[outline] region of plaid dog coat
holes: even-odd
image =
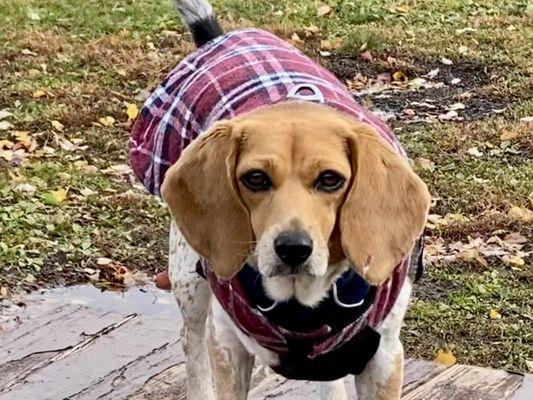
[[[158,195],[166,171],[179,157],[183,149],[202,132],[218,120],[231,118],[259,107],[285,101],[296,85],[310,85],[317,88],[325,104],[368,124],[398,153],[405,156],[403,149],[390,129],[380,120],[358,104],[340,81],[297,49],[268,32],[255,29],[245,29],[227,33],[209,42],[180,62],[146,101],[133,130],[130,144],[131,164],[134,172],[151,193]],[[290,365],[283,365],[277,370],[287,377],[320,379],[319,375],[310,373],[303,377],[292,374],[306,362],[320,361],[315,365],[320,369],[332,362],[328,355],[342,353],[347,344],[354,343],[366,332],[365,327],[376,328],[392,309],[409,269],[409,256],[399,264],[386,283],[372,290],[363,313],[354,311],[353,318],[337,328],[325,325],[312,332],[298,332],[274,323],[252,302],[240,275],[228,280],[218,280],[204,260],[202,269],[219,302],[240,329],[263,346],[279,354]],[[359,348],[372,347],[366,355],[353,355],[363,359],[362,368],[373,355],[379,344],[379,340],[363,341]],[[288,359],[292,347],[302,343],[307,345],[298,350],[298,361]],[[344,368],[325,378],[331,379],[358,371]]]

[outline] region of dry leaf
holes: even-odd
[[[453,85],[455,85],[461,82],[461,79],[459,78],[454,78],[449,82]]]
[[[442,57],[441,59],[441,63],[445,65],[453,65],[453,61],[445,57]]]
[[[303,44],[304,42],[299,36],[296,32],[291,35],[291,40],[293,44]]]
[[[476,147],[472,147],[467,150],[467,154],[468,154],[474,157],[479,158],[483,156],[483,153]]]
[[[27,131],[15,131],[14,134],[16,141],[26,148],[32,147],[31,146],[33,142],[32,138],[29,136],[29,132]]]
[[[39,90],[35,91],[32,95],[33,98],[40,98],[45,96],[47,94],[42,90]]]
[[[489,314],[489,318],[494,320],[495,319],[501,319],[502,317],[500,313],[496,310],[494,309],[490,309]]]
[[[103,117],[99,118],[99,122],[104,126],[109,127],[113,126],[115,122],[115,119],[111,116],[105,116],[107,117]]]
[[[449,367],[450,366],[454,365],[457,361],[456,357],[455,357],[451,351],[439,349],[435,358],[434,359],[435,362],[442,364]]]
[[[517,206],[513,206],[509,211],[508,214],[513,218],[520,221],[528,223],[533,221],[533,211],[526,208],[522,208]]]
[[[97,194],[98,192],[92,190],[88,188],[84,188],[79,191],[82,196],[86,197]]]
[[[11,161],[13,158],[13,152],[8,150],[0,150],[0,158],[1,158],[7,161]]]
[[[519,136],[519,132],[515,131],[511,131],[504,129],[501,134],[500,136],[500,140],[503,141],[507,141],[515,138]]]
[[[526,116],[528,117],[524,117],[520,118],[520,121],[523,122],[533,122],[533,116]]]
[[[0,109],[0,120],[12,116],[12,113],[10,112],[6,109],[2,109],[1,111]]]
[[[451,110],[444,114],[441,114],[438,116],[439,120],[450,120],[457,117],[458,115],[459,114],[455,111]]]
[[[529,372],[532,373],[533,373],[533,360],[526,360],[526,365],[528,369]]]
[[[502,257],[502,261],[508,265],[519,267],[526,265],[524,259],[516,255],[508,256],[507,255]]]
[[[130,166],[126,164],[116,164],[118,165],[113,165],[106,169],[102,171],[104,173],[118,175],[123,175],[131,173],[132,171]]]
[[[451,104],[448,108],[448,110],[455,111],[465,109],[465,105],[463,103],[457,102],[458,103]]]
[[[306,34],[306,36],[311,36],[319,32],[320,30],[317,26],[311,25],[312,26],[305,27],[304,30]]]
[[[111,259],[105,257],[101,257],[97,259],[97,265],[104,266],[109,264],[113,262]]]
[[[360,56],[363,60],[367,62],[371,62],[373,59],[373,57],[370,51],[368,49],[360,54]]]
[[[403,4],[396,6],[395,10],[401,13],[408,13],[410,10],[410,8],[408,4]]]
[[[328,16],[332,11],[331,7],[328,5],[322,5],[317,8],[317,16],[320,17]]]
[[[137,117],[139,113],[139,110],[136,104],[128,104],[127,107],[126,112],[130,120],[135,120]]]
[[[7,130],[13,128],[13,125],[7,121],[3,120],[4,121],[0,121],[0,130]]]
[[[9,140],[4,139],[0,139],[0,150],[5,149],[11,149],[14,145],[14,143]]]
[[[428,159],[420,157],[416,160],[418,164],[422,169],[432,171],[435,169],[435,165],[434,162]]]
[[[50,121],[50,122],[53,128],[61,132],[63,131],[64,127],[64,125],[60,123],[60,122],[56,120],[55,120]]]
[[[22,184],[18,184],[14,189],[16,191],[22,193],[26,193],[31,196],[37,191],[37,188],[33,185],[29,183],[20,183]]]
[[[528,242],[528,239],[522,235],[518,233],[510,233],[503,238],[503,242],[508,245],[510,245],[523,244]]]

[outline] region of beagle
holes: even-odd
[[[170,236],[169,278],[184,319],[182,338],[186,357],[188,400],[246,399],[254,361],[261,362],[287,378],[323,381],[322,399],[347,399],[342,378],[353,374],[359,399],[399,400],[402,383],[403,351],[399,336],[411,289],[410,269],[414,247],[424,228],[430,202],[427,187],[411,169],[403,149],[389,128],[357,103],[337,78],[293,47],[270,33],[252,28],[223,33],[209,4],[202,0],[176,0],[176,4],[198,47],[169,74],[146,102],[133,129],[130,150],[133,169],[152,194],[161,194],[173,215]]]

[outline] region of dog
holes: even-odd
[[[134,127],[130,147],[132,168],[148,189],[164,199],[172,214],[169,261],[169,278],[183,317],[182,340],[186,359],[188,400],[246,399],[254,362],[261,362],[287,378],[323,381],[321,392],[322,399],[346,399],[343,376],[354,375],[358,400],[391,400],[400,398],[403,373],[403,353],[400,330],[411,292],[413,266],[420,258],[420,243],[430,204],[428,188],[410,167],[404,151],[388,127],[354,101],[341,82],[295,48],[268,32],[250,28],[223,33],[210,5],[203,0],[176,0],[177,7],[198,48],[181,62],[147,100]]]

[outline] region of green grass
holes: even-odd
[[[138,96],[158,84],[175,63],[193,48],[168,0],[0,0],[0,110],[7,109],[14,115],[6,118],[14,127],[0,132],[0,138],[16,143],[16,131],[27,131],[36,144],[26,159],[13,163],[0,156],[0,284],[21,290],[86,280],[87,268],[95,268],[98,257],[107,257],[134,270],[153,271],[166,265],[168,214],[159,200],[147,195],[129,174],[113,174],[109,167],[128,163],[127,144],[131,123],[125,114],[127,103],[142,104]],[[473,99],[461,101],[459,92],[425,92],[437,105],[463,101],[472,111],[472,121],[410,125],[401,120],[392,122],[413,159],[426,158],[435,164],[430,170],[415,165],[435,198],[432,214],[459,214],[459,221],[428,229],[429,245],[442,240],[447,245],[517,233],[532,241],[531,223],[509,215],[511,208],[533,209],[533,142],[530,124],[519,119],[533,115],[533,66],[530,53],[533,11],[527,0],[486,0],[328,1],[333,13],[325,17],[317,16],[318,1],[217,0],[214,5],[225,27],[248,26],[265,27],[290,40],[295,32],[302,41],[297,46],[336,72],[345,59],[356,60],[364,75],[374,77],[379,73],[403,70],[412,78],[438,67],[461,77]],[[408,356],[432,358],[439,348],[450,347],[460,362],[526,371],[526,361],[533,360],[532,298],[533,294],[531,255],[524,255],[525,264],[518,267],[505,264],[499,256],[487,256],[487,266],[459,258],[434,260],[415,295],[403,332]],[[401,91],[384,104],[398,115],[416,98],[416,93]],[[341,47],[330,57],[319,56],[320,40],[341,38]],[[59,188],[68,190],[66,200],[52,206],[44,199]],[[375,59],[369,63],[357,58],[367,48]],[[113,126],[103,126],[98,119],[111,115],[115,120]],[[491,114],[491,108],[498,108],[507,100],[508,106],[503,114]],[[343,69],[343,79],[353,79],[356,71]],[[503,131],[517,134],[509,141],[499,139]],[[440,61],[443,56],[452,60],[453,66],[444,68]],[[490,309],[498,310],[502,319],[489,319]],[[65,139],[81,147],[65,150]],[[479,158],[469,153],[474,146],[483,154]],[[399,107],[394,101],[400,97],[407,102]],[[62,123],[62,129],[53,126],[53,120]],[[310,25],[319,29],[309,36]],[[530,242],[521,251],[531,252]],[[386,61],[392,55],[397,64]]]

